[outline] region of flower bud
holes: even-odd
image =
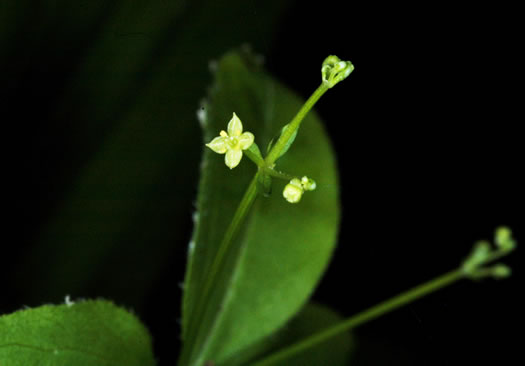
[[[288,202],[292,203],[296,203],[300,201],[302,196],[304,192],[304,190],[301,184],[301,181],[297,178],[293,178],[285,187],[283,191],[283,196]]]
[[[497,264],[490,268],[492,276],[496,279],[501,279],[509,277],[511,274],[511,269],[507,266],[503,264]]]
[[[327,57],[324,61],[321,69],[323,82],[331,88],[341,81],[348,77],[354,69],[353,64],[349,61],[342,61],[336,56],[332,55]]]
[[[495,233],[495,244],[501,249],[506,250],[510,250],[514,249],[516,244],[512,237],[512,233],[510,229],[506,227],[498,227]]]
[[[306,177],[308,176],[303,176],[301,180],[301,185],[305,191],[312,191],[316,189],[316,183],[313,179]]]

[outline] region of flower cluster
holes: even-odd
[[[313,180],[303,175],[302,179],[294,178],[286,185],[283,191],[283,196],[288,202],[292,203],[296,203],[300,201],[304,192],[307,191],[312,191],[316,189],[316,182]]]
[[[498,279],[505,278],[511,275],[511,268],[501,263],[490,266],[488,264],[513,251],[516,247],[516,241],[513,239],[511,230],[506,227],[500,227],[495,231],[494,246],[489,241],[483,240],[476,243],[471,253],[462,264],[462,269],[465,275],[472,279],[479,279],[487,277],[492,277]]]
[[[233,116],[228,124],[227,131],[221,130],[219,136],[214,138],[210,143],[205,145],[213,151],[220,154],[225,154],[225,163],[231,170],[240,163],[244,151],[250,149],[254,143],[254,135],[249,132],[243,132],[243,126],[241,121],[234,112]],[[315,181],[305,176],[301,178],[293,178],[285,187],[283,191],[283,196],[289,203],[296,203],[300,201],[304,192],[315,190],[316,186]]]
[[[289,180],[283,191],[283,196],[289,203],[296,203],[300,201],[305,191],[313,191],[316,187],[315,181],[305,176],[301,178],[293,177],[287,174],[276,171],[274,161],[285,154],[294,141],[301,122],[306,114],[322,94],[349,76],[355,68],[350,61],[343,61],[336,56],[331,55],[324,60],[321,70],[322,84],[305,104],[291,122],[282,128],[280,136],[275,145],[271,146],[274,140],[270,142],[266,159],[262,157],[260,150],[254,140],[254,135],[249,132],[243,132],[243,126],[241,121],[235,113],[228,124],[227,131],[221,130],[219,135],[205,145],[218,154],[225,154],[225,163],[231,170],[239,165],[244,152],[258,167],[257,180],[258,190],[265,195],[269,195],[271,191],[271,182],[273,177]]]

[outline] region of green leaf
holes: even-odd
[[[279,157],[283,156],[289,149],[295,140],[298,132],[297,129],[292,135],[289,141],[288,141],[279,155]],[[289,125],[290,124],[286,124],[281,130],[279,134],[280,135],[275,136],[269,143],[267,147],[267,152],[268,152],[272,149],[273,145],[279,138],[287,129]]]
[[[230,171],[223,163],[224,158],[205,148],[204,153],[197,206],[198,210],[196,227],[190,247],[183,304],[183,359],[191,352],[191,365],[201,365],[203,361],[212,360],[218,363],[274,332],[293,316],[308,299],[325,269],[335,246],[339,220],[338,184],[334,154],[329,140],[318,117],[312,112],[305,120],[293,146],[279,161],[277,169],[314,178],[318,183],[318,190],[306,193],[299,205],[288,204],[281,195],[285,182],[275,184],[271,198],[259,197],[245,223],[245,227],[234,240],[206,304],[206,310],[201,318],[197,311],[210,265],[216,255],[218,246],[251,179],[257,168],[246,159],[236,168]],[[295,114],[302,104],[300,98],[260,70],[253,57],[234,52],[223,57],[218,64],[215,82],[207,105],[204,129],[204,141],[209,142],[225,127],[231,113],[235,112],[243,122],[244,130],[254,133],[257,144],[264,146]],[[315,69],[312,73],[312,82],[316,82]]]
[[[343,318],[327,307],[313,303],[309,303],[287,324],[282,329],[254,345],[237,354],[223,363],[224,366],[233,366],[250,365],[254,362],[307,337],[332,325],[339,323]],[[354,347],[353,339],[349,333],[343,333],[303,352],[272,365],[277,366],[317,366],[321,365],[340,366],[348,365],[351,353]]]
[[[32,309],[18,311],[11,314],[0,317],[0,360],[2,366],[23,366],[34,365],[57,366],[155,366],[149,333],[135,316],[107,301],[91,300],[61,305],[47,305]]]

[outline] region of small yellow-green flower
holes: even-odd
[[[308,176],[303,176],[301,179],[297,178],[293,178],[285,187],[283,191],[283,196],[288,202],[292,203],[296,203],[300,201],[305,190],[306,191],[312,191],[316,189],[316,183],[313,179],[306,177]]]
[[[254,135],[249,132],[243,132],[243,128],[242,123],[235,113],[233,113],[233,117],[229,122],[227,128],[227,132],[223,130],[220,132],[220,136],[216,137],[209,143],[205,145],[215,152],[221,154],[225,154],[225,163],[231,170],[240,163],[243,153],[242,151],[250,148],[254,141]]]

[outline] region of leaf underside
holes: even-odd
[[[244,227],[234,240],[221,270],[216,277],[203,314],[196,314],[210,266],[223,236],[250,180],[257,170],[245,157],[238,168],[231,170],[224,165],[224,157],[208,149],[204,150],[196,216],[196,226],[190,245],[183,303],[183,328],[184,352],[191,352],[191,365],[199,365],[208,360],[221,362],[279,329],[307,301],[328,263],[335,245],[339,220],[338,188],[335,157],[328,138],[318,117],[313,111],[306,118],[294,144],[286,155],[278,160],[277,169],[302,176],[307,175],[317,181],[318,190],[306,194],[298,205],[286,203],[281,194],[285,181],[274,182],[273,193],[269,198],[258,197]],[[238,52],[233,52],[226,55],[218,62],[214,84],[204,111],[204,142],[210,142],[225,126],[234,111],[243,122],[244,130],[254,133],[258,146],[265,146],[297,112],[302,104],[300,98],[263,72],[253,56]],[[190,324],[199,328],[189,330]],[[188,336],[195,331],[196,336]]]

